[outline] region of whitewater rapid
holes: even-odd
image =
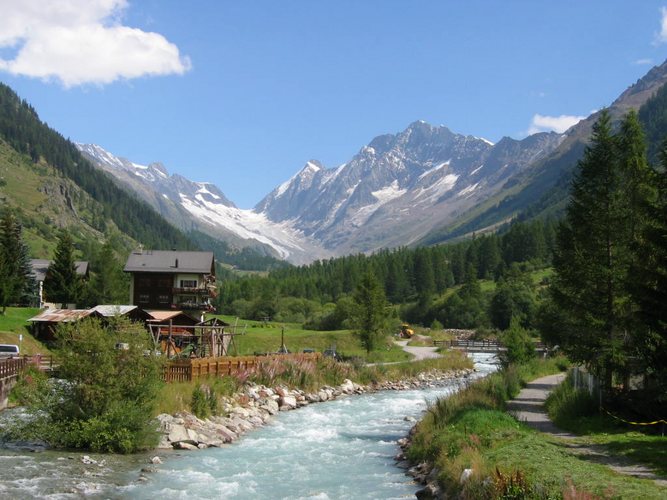
[[[397,441],[408,433],[429,402],[457,391],[467,382],[463,379],[454,379],[442,387],[404,391],[385,391],[348,397],[279,414],[266,426],[250,433],[229,446],[189,452],[159,452],[163,465],[148,465],[148,454],[129,457],[90,455],[98,464],[81,464],[82,454],[57,452],[27,453],[20,450],[0,450],[0,498],[76,498],[189,499],[231,498],[246,499],[268,498],[275,499],[384,499],[412,497],[420,487],[396,465],[394,458],[399,451]],[[488,355],[474,355],[478,377],[497,369]]]

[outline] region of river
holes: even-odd
[[[92,463],[82,463],[83,454],[51,451],[33,452],[16,449],[0,449],[0,498],[76,498],[189,499],[231,498],[246,499],[266,498],[313,499],[365,498],[374,499],[411,498],[420,487],[396,465],[393,457],[399,452],[397,441],[406,435],[413,423],[409,417],[419,418],[428,402],[452,393],[463,385],[463,380],[453,380],[443,387],[405,391],[386,391],[342,398],[334,401],[312,405],[295,411],[281,413],[263,428],[253,431],[229,446],[190,452],[158,452],[164,463],[154,466],[147,463],[151,455],[115,456],[88,454]],[[474,355],[479,377],[496,369],[488,355]],[[143,473],[142,468],[154,469]]]

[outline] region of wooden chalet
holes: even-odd
[[[129,255],[124,271],[131,275],[130,296],[130,303],[143,309],[172,310],[199,312],[203,320],[203,312],[214,310],[210,300],[217,295],[215,279],[215,260],[212,252],[138,250]]]

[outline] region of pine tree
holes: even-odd
[[[20,303],[25,296],[30,285],[34,283],[31,273],[31,268],[29,263],[27,246],[22,241],[20,225],[12,213],[6,210],[0,221],[0,303],[3,315],[9,303]]]
[[[124,303],[128,297],[128,293],[125,276],[122,271],[122,267],[115,257],[111,242],[107,241],[101,248],[98,254],[94,259],[96,272],[93,276],[87,288],[87,301],[89,305],[106,304],[115,304]]]
[[[74,248],[72,239],[67,231],[63,230],[60,235],[55,252],[55,257],[53,262],[49,267],[44,283],[44,292],[46,300],[50,302],[66,304],[78,302],[82,287],[82,281],[80,277],[77,273],[74,258]]]
[[[353,322],[362,345],[368,353],[376,349],[385,333],[386,317],[386,300],[383,289],[375,277],[370,273],[366,273],[362,278],[354,293],[353,298],[355,304]]]
[[[635,337],[634,345],[642,363],[644,372],[650,377],[657,379],[664,395],[667,384],[667,306],[667,233],[667,140],[664,140],[660,154],[662,166],[662,171],[657,180],[658,194],[653,202],[645,205],[645,216],[647,222],[643,228],[637,248],[637,257],[631,269],[631,289],[633,298],[637,306],[638,330],[641,334]]]
[[[552,292],[557,305],[570,315],[571,326],[561,337],[562,346],[573,360],[585,363],[604,379],[606,386],[611,386],[613,373],[625,373],[631,351],[631,341],[628,328],[631,315],[631,303],[628,284],[630,265],[633,259],[633,240],[637,230],[630,221],[637,215],[637,207],[643,204],[647,189],[645,180],[638,181],[628,194],[627,187],[630,177],[643,174],[646,168],[642,137],[635,126],[636,116],[630,114],[625,118],[619,136],[612,136],[609,113],[604,110],[594,127],[592,140],[578,166],[578,171],[573,182],[565,219],[559,227],[554,265],[556,271]]]

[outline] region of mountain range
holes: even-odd
[[[347,162],[335,168],[327,168],[317,160],[311,160],[291,178],[273,190],[251,210],[239,209],[213,184],[189,180],[179,175],[170,175],[162,164],[141,165],[116,156],[97,145],[76,144],[80,151],[98,167],[113,175],[123,185],[131,189],[166,218],[184,230],[197,230],[240,247],[248,247],[297,264],[307,263],[319,258],[405,246],[439,243],[471,233],[491,230],[519,216],[526,218],[557,213],[565,204],[572,171],[583,151],[597,117],[596,112],[564,133],[538,133],[519,140],[505,137],[496,144],[482,138],[458,134],[443,126],[434,126],[418,120],[401,132],[376,136]],[[651,69],[648,74],[622,93],[608,108],[616,120],[630,109],[641,109],[667,81],[667,63]]]
[[[41,121],[34,109],[7,86],[0,84],[0,202],[15,209],[24,229],[33,257],[50,258],[59,227],[70,227],[82,251],[89,247],[87,242],[114,239],[119,255],[141,244],[153,248],[205,248],[214,250],[219,260],[244,269],[269,269],[279,264],[276,258],[299,264],[328,257],[402,246],[420,246],[444,242],[497,228],[511,220],[559,215],[567,202],[572,173],[585,148],[597,115],[593,114],[562,134],[540,133],[518,140],[505,137],[495,145],[482,138],[458,134],[445,127],[416,121],[401,132],[376,136],[346,163],[332,169],[315,160],[307,161],[302,169],[271,192],[251,210],[240,209],[215,185],[169,174],[165,166],[158,163],[143,165],[118,157],[96,145],[74,144]],[[667,128],[667,63],[654,68],[628,88],[608,107],[615,121],[630,109],[638,109],[648,142],[650,158],[654,160]]]

